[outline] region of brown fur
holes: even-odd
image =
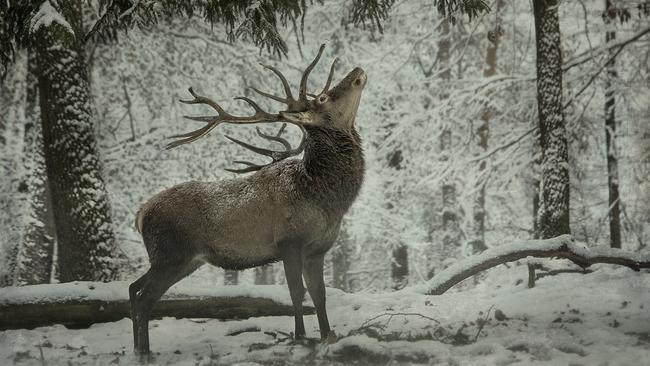
[[[158,193],[144,204],[137,213],[135,223],[143,238],[151,265],[150,270],[129,287],[136,351],[143,354],[149,353],[148,328],[149,314],[153,305],[170,286],[206,263],[228,269],[246,269],[282,259],[294,307],[297,339],[305,335],[302,317],[303,277],[316,307],[322,338],[331,336],[325,308],[325,289],[323,279],[323,257],[336,240],[342,219],[358,194],[363,181],[364,163],[360,137],[353,126],[362,91],[367,79],[363,70],[356,68],[319,102],[312,101],[306,111],[282,113],[290,122],[302,124],[308,136],[302,160],[283,160],[265,167],[246,177],[216,182],[185,182]]]

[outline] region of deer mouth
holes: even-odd
[[[350,72],[351,78],[352,79],[354,84],[358,86],[364,87],[366,85],[367,81],[368,80],[367,75],[363,69],[359,67],[356,67],[355,69]]]

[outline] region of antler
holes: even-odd
[[[237,163],[248,166],[240,169],[232,169],[226,168],[225,170],[235,173],[245,173],[259,170],[264,167],[292,156],[299,155],[304,149],[306,137],[306,132],[303,126],[299,126],[302,131],[302,138],[299,146],[293,149],[288,141],[281,136],[287,126],[284,122],[278,132],[274,135],[268,135],[264,133],[258,128],[256,128],[257,134],[262,138],[280,143],[284,146],[285,150],[283,151],[277,151],[261,148],[236,139],[226,135],[225,137],[241,146],[261,155],[271,157],[272,161],[270,163],[261,165],[246,161],[233,161]]]
[[[205,135],[211,130],[221,123],[246,124],[250,124],[264,122],[276,122],[280,121],[280,115],[268,113],[262,109],[253,101],[246,97],[236,97],[235,100],[242,100],[246,102],[256,111],[252,116],[235,116],[226,112],[218,103],[204,96],[199,95],[194,92],[192,88],[187,89],[194,98],[193,100],[180,100],[180,102],[187,104],[205,104],[210,106],[218,112],[218,116],[184,116],[185,118],[196,121],[207,123],[204,127],[198,129],[187,133],[170,136],[170,137],[179,139],[168,144],[165,149],[170,149],[181,145],[193,142]]]
[[[292,94],[289,84],[285,76],[278,70],[274,67],[266,64],[260,64],[265,68],[270,70],[278,76],[282,82],[286,97],[281,97],[261,91],[254,87],[250,87],[250,89],[263,96],[285,104],[288,106],[288,111],[300,111],[306,109],[308,105],[307,95],[312,95],[307,93],[307,84],[310,73],[318,62],[325,48],[325,44],[322,44],[319,49],[318,53],[314,59],[303,72],[300,83],[298,99],[295,99]],[[331,81],[335,61],[333,63],[325,90],[326,90]]]
[[[189,87],[189,92],[193,96],[193,100],[179,100],[183,103],[190,104],[206,104],[217,111],[218,116],[183,116],[188,119],[206,123],[205,126],[191,132],[170,136],[178,140],[168,143],[166,150],[185,144],[191,143],[204,136],[215,127],[221,123],[248,124],[267,122],[278,122],[282,120],[281,113],[275,114],[267,112],[261,108],[251,99],[244,97],[237,97],[236,100],[243,100],[254,109],[255,113],[250,116],[235,116],[226,112],[218,103],[204,96],[198,95]],[[300,112],[308,110],[310,106],[307,96],[315,97],[315,95],[307,93],[307,87],[309,75],[319,61],[326,45],[322,44],[319,49],[317,55],[304,71],[301,78],[297,99],[293,96],[289,83],[284,75],[273,66],[262,64],[263,67],[273,72],[280,79],[285,93],[285,98],[261,91],[254,87],[250,87],[253,91],[267,98],[286,104],[288,112]],[[281,143],[285,147],[285,151],[276,151],[264,149],[254,146],[227,136],[228,139],[256,153],[271,157],[273,161],[269,164],[300,154],[304,149],[306,132],[302,125],[295,122],[301,129],[303,134],[300,145],[293,150],[288,141],[280,136],[284,130],[285,124],[275,136],[264,134],[257,128],[258,135],[263,138]],[[226,170],[238,173],[243,173],[258,170],[267,165],[258,165],[245,161],[235,161],[248,166],[247,168]],[[328,91],[332,78],[337,59],[335,59],[331,66],[326,84],[321,94]]]

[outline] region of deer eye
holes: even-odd
[[[323,104],[327,102],[329,98],[326,94],[322,94],[318,96],[317,101],[318,104]]]

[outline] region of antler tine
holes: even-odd
[[[184,100],[180,99],[179,101],[186,104],[206,104],[210,106],[216,110],[220,114],[227,114],[221,106],[217,103],[207,97],[201,96],[195,93],[192,87],[188,88],[189,93],[195,98],[192,100]]]
[[[245,168],[237,169],[225,168],[223,169],[229,172],[241,174],[256,171],[260,169],[266,165],[261,165],[255,164],[245,161],[234,161],[234,163],[237,163],[247,165],[247,167]]]
[[[338,62],[338,58],[335,58],[332,63],[328,77],[325,85],[321,93],[322,94],[328,91],[329,89],[329,87],[333,78],[333,75],[336,64]]]
[[[261,155],[267,156],[271,158],[272,162],[268,164],[259,165],[246,161],[234,161],[237,163],[247,165],[247,168],[237,169],[226,169],[227,171],[235,173],[245,173],[259,170],[266,166],[299,154],[304,150],[306,139],[306,131],[303,126],[299,126],[302,132],[302,138],[299,146],[293,149],[288,141],[280,136],[286,127],[286,123],[285,122],[275,136],[265,134],[258,129],[257,130],[258,135],[268,140],[279,142],[285,147],[285,151],[277,151],[261,148],[247,143],[229,136],[226,136],[229,140],[243,147]]]
[[[270,157],[275,161],[275,157],[276,153],[282,153],[280,152],[268,149],[261,148],[247,143],[243,141],[239,140],[227,135],[225,135],[226,138],[235,143],[241,146],[258,154]]]
[[[262,91],[254,87],[248,87],[257,93],[265,97],[269,98],[278,102],[286,104],[289,110],[301,110],[304,106],[304,102],[294,98],[291,91],[290,86],[287,80],[281,72],[274,67],[269,65],[263,64],[259,64],[263,67],[270,70],[278,76],[282,82],[286,97],[281,97],[268,93]]]
[[[306,101],[307,91],[306,92],[308,78],[310,73],[318,62],[325,48],[325,44],[321,44],[317,55],[315,58],[304,71],[302,77],[299,90],[299,101]]]
[[[221,123],[246,124],[265,122],[277,122],[281,120],[279,114],[272,114],[265,111],[261,108],[255,102],[248,98],[244,97],[237,97],[236,100],[243,100],[253,108],[256,112],[251,116],[235,116],[225,111],[218,103],[207,97],[196,94],[192,88],[187,89],[194,98],[193,100],[179,100],[183,103],[188,104],[207,104],[218,112],[218,116],[184,116],[185,118],[206,123],[206,126],[190,132],[171,136],[169,137],[179,139],[168,144],[165,149],[170,149],[185,144],[193,142],[204,136],[211,130]]]
[[[275,116],[265,111],[256,103],[252,100],[246,97],[240,96],[241,97],[236,97],[233,99],[238,100],[242,100],[248,103],[256,112],[254,116],[256,116],[270,118],[274,117]]]
[[[263,67],[270,70],[277,75],[280,79],[283,85],[287,99],[293,99],[293,97],[289,83],[285,77],[279,70],[272,66],[264,64],[261,64]]]
[[[291,146],[289,142],[285,139],[281,137],[280,137],[286,127],[286,123],[283,123],[280,129],[276,134],[275,136],[269,135],[266,134],[259,129],[259,127],[256,127],[256,131],[258,135],[259,136],[268,140],[274,141],[279,143],[283,145],[285,148],[285,150],[290,150]]]
[[[254,87],[248,87],[257,93],[263,96],[282,103],[288,104],[289,102],[290,101],[285,98],[282,98],[269,93],[264,92]]]

